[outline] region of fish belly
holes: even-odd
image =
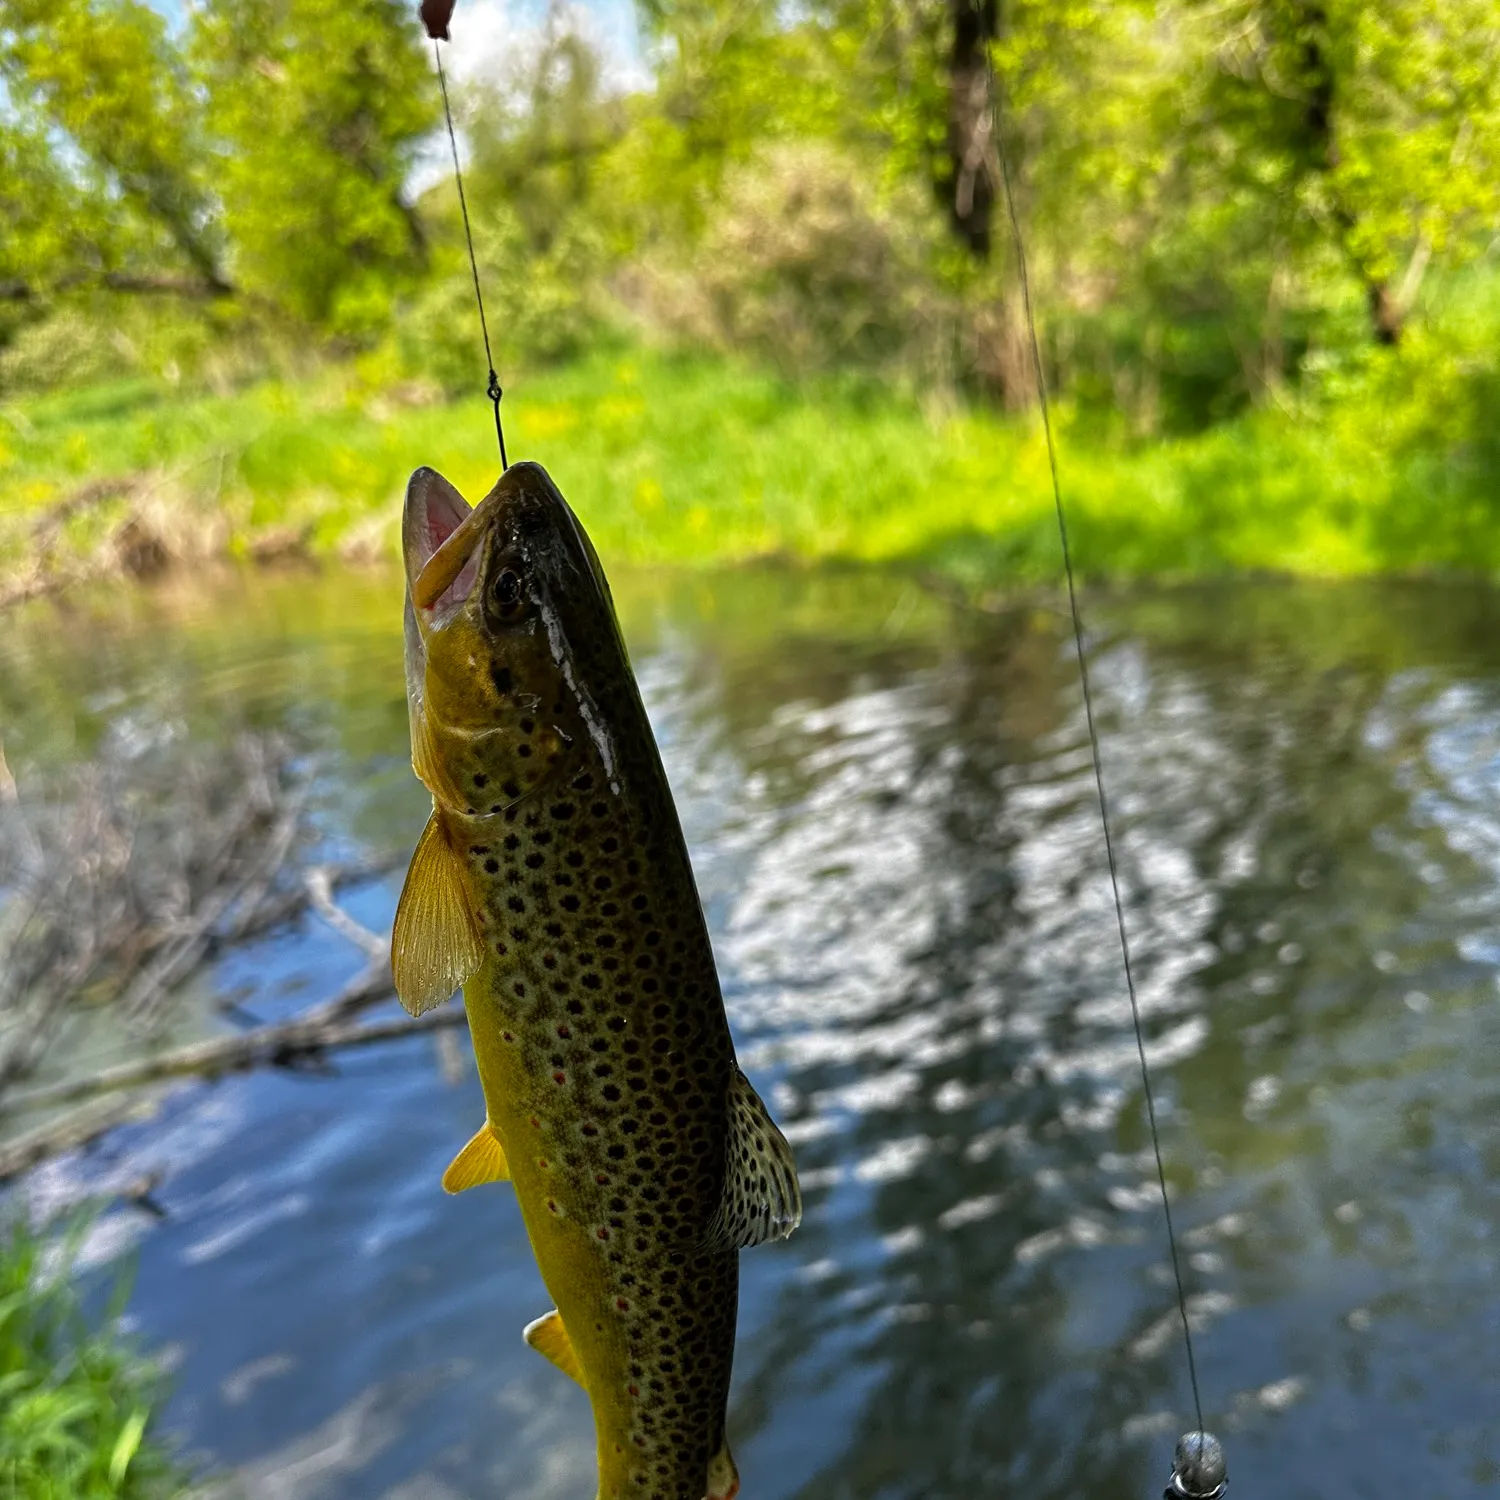
[[[581,1115],[566,1084],[557,1084],[533,1038],[523,1039],[522,1020],[488,966],[464,991],[489,1117],[502,1143],[537,1264],[576,1353],[595,1415],[601,1500],[702,1500],[711,1492],[710,1468],[724,1447],[724,1421],[732,1364],[738,1293],[738,1251],[705,1247],[709,1205],[690,1205],[685,1223],[667,1240],[652,1231],[672,1192],[669,1173],[635,1173],[611,1156],[611,1120]]]

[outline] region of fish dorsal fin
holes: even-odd
[[[788,1237],[799,1224],[802,1211],[801,1195],[791,1149],[746,1077],[735,1067],[728,1094],[727,1166],[721,1204],[710,1228],[710,1241],[723,1248],[743,1248]]]
[[[526,1343],[550,1360],[561,1371],[586,1389],[582,1368],[560,1313],[554,1309],[531,1323],[522,1332]]]
[[[488,1118],[447,1167],[442,1179],[442,1187],[448,1194],[456,1194],[478,1185],[510,1180],[510,1172],[503,1148]]]
[[[461,862],[451,847],[439,816],[434,810],[414,852],[396,912],[391,945],[392,972],[398,996],[406,1010],[416,1017],[448,999],[481,965],[485,952],[467,893]]]

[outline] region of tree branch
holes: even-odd
[[[318,1021],[308,1017],[260,1028],[250,1033],[182,1047],[153,1058],[108,1069],[89,1078],[13,1094],[6,1102],[7,1109],[50,1108],[108,1091],[138,1090],[152,1084],[185,1077],[213,1078],[259,1066],[286,1066],[300,1059],[318,1056],[330,1049],[365,1046],[465,1025],[467,1019],[462,1007],[456,1006],[414,1018],[403,1016],[366,1025]],[[157,1101],[132,1091],[123,1098],[93,1101],[0,1146],[0,1183],[66,1151],[76,1150],[121,1124],[154,1114]]]

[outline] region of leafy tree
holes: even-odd
[[[366,332],[386,319],[393,290],[417,274],[425,253],[421,226],[402,191],[418,146],[438,120],[435,81],[410,7],[393,0],[215,0],[194,16],[191,55],[207,93],[209,126],[215,143],[215,171],[236,277],[245,288],[277,301],[308,322],[351,333]]]
[[[11,106],[0,122],[0,201],[4,207],[6,273],[15,284],[32,290],[95,276],[110,278],[123,289],[171,289],[228,292],[213,202],[204,174],[198,96],[160,14],[139,0],[81,0],[61,7],[44,0],[0,0],[0,85]],[[144,262],[158,271],[185,271],[191,281],[140,275]]]
[[[505,204],[516,215],[535,253],[545,253],[575,214],[595,219],[609,212],[604,201],[609,154],[630,128],[630,113],[624,101],[606,94],[601,60],[595,48],[554,8],[549,14],[534,52],[518,62],[506,79],[483,82],[468,89],[463,112],[472,157],[466,171],[477,213],[483,215],[489,205]]]
[[[1301,246],[1334,244],[1365,295],[1372,334],[1381,344],[1397,342],[1425,269],[1435,256],[1453,265],[1476,254],[1500,204],[1500,77],[1495,66],[1500,7],[1494,0],[1447,0],[1439,7],[1413,0],[1241,0],[1212,12],[1220,39],[1211,108],[1248,162],[1256,163],[1265,191],[1288,197],[1298,210],[1293,229]]]

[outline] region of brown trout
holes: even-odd
[[[739,1249],[789,1235],[800,1219],[801,1198],[789,1147],[738,1066],[683,835],[596,553],[570,508],[539,465],[516,463],[475,509],[430,468],[412,475],[404,512],[407,680],[414,769],[433,795],[434,811],[415,851],[395,919],[391,960],[402,1004],[418,1015],[462,986],[488,1119],[444,1174],[448,1191],[510,1178],[554,1309],[528,1326],[523,1337],[586,1390],[595,1412],[600,1500],[729,1500],[739,1483],[724,1431],[737,1313]]]

